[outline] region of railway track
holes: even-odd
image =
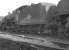
[[[69,41],[66,41],[54,38],[48,37],[42,37],[38,35],[32,35],[22,34],[24,35],[13,34],[5,32],[0,32],[0,38],[1,38],[14,41],[21,42],[25,42],[30,44],[33,45],[41,46],[53,48],[65,50],[68,48],[69,48]]]

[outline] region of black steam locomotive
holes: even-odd
[[[56,15],[59,14],[58,8],[54,5],[53,4],[45,3],[47,4],[43,3],[37,3],[39,4],[25,5],[18,8],[14,11],[13,12],[12,14],[6,16],[3,20],[3,21],[0,26],[0,30],[2,31],[15,33],[20,34],[32,34],[43,35],[47,36],[46,35],[48,36],[61,37],[61,35],[64,35],[62,37],[66,37],[64,36],[68,37],[69,36],[67,32],[68,32],[65,26],[67,22],[67,20],[66,20],[68,16],[68,14],[64,15]]]

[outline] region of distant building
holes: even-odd
[[[58,7],[59,13],[60,15],[66,15],[65,17],[68,17],[68,18],[66,18],[67,21],[66,26],[67,28],[69,28],[69,0],[60,0],[60,2],[58,3],[57,7]],[[63,17],[63,16],[62,16]],[[65,18],[64,19],[65,19]]]
[[[60,0],[60,1],[57,6],[60,12],[65,13],[69,13],[69,0]]]

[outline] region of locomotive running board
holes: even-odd
[[[65,49],[69,47],[69,42],[69,41],[64,41],[57,39],[55,39],[47,37],[45,38],[44,36],[44,38],[40,36],[34,35],[24,35],[26,34],[22,35],[14,34],[2,32],[0,32],[0,38],[11,40],[13,41],[24,42],[37,45],[39,46],[43,46],[48,47],[59,49]],[[53,43],[55,42],[65,44],[67,44],[68,46],[65,48],[60,46],[60,45]]]

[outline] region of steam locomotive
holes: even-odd
[[[32,34],[43,35],[47,36],[45,35],[50,36],[61,37],[62,34],[65,38],[65,36],[68,37],[69,36],[67,32],[66,34],[67,31],[65,26],[67,22],[67,20],[66,20],[68,16],[67,14],[65,15],[66,14],[62,15],[59,15],[59,12],[57,6],[54,5],[49,3],[39,3],[37,4],[25,5],[18,8],[14,11],[13,12],[12,14],[6,16],[3,20],[3,21],[0,26],[0,30],[3,31],[15,33],[20,34]]]

